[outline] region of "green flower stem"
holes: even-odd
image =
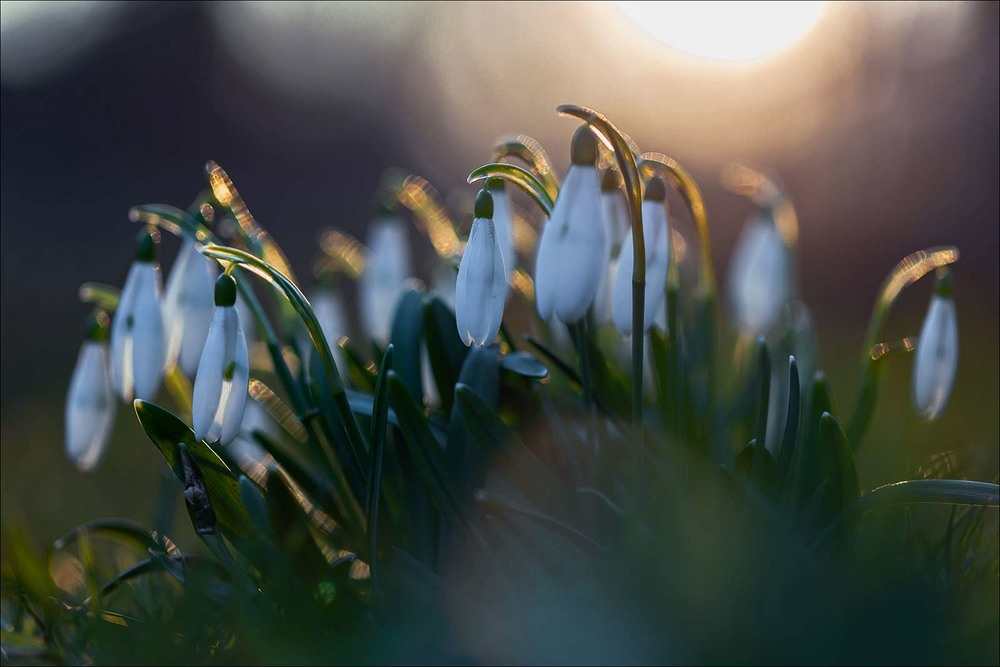
[[[530,166],[553,201],[556,197],[560,186],[558,177],[548,155],[538,141],[527,135],[520,135],[515,137],[501,138],[494,146],[493,158],[494,162],[500,162],[509,157],[515,157],[520,159]]]
[[[551,215],[554,204],[554,199],[536,175],[521,166],[504,163],[491,163],[477,168],[470,173],[467,179],[469,184],[490,178],[500,178],[516,186],[528,195],[543,211],[547,217]]]
[[[635,154],[624,134],[617,129],[611,121],[594,110],[573,105],[563,105],[557,108],[559,113],[581,119],[588,124],[602,142],[614,151],[616,162],[623,180],[629,211],[633,242],[633,263],[632,286],[633,301],[632,316],[632,423],[634,440],[631,455],[632,479],[638,507],[644,494],[643,459],[645,446],[642,422],[643,401],[644,345],[644,298],[646,275],[646,258],[641,206],[641,182]]]
[[[899,262],[887,276],[880,287],[873,309],[865,339],[861,363],[861,376],[854,411],[846,432],[853,449],[857,451],[874,413],[878,390],[878,376],[876,363],[882,355],[874,353],[881,337],[881,331],[892,307],[901,292],[927,274],[939,267],[954,263],[959,259],[959,250],[953,246],[937,246],[918,251],[909,255]]]

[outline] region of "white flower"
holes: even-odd
[[[913,400],[918,412],[929,421],[936,419],[946,406],[954,382],[958,360],[958,331],[955,305],[951,293],[951,274],[947,269],[939,270],[936,287],[927,312],[916,347],[912,380]]]
[[[365,269],[359,282],[362,321],[371,338],[382,345],[388,341],[395,307],[402,293],[404,284],[411,272],[406,230],[401,220],[390,213],[384,211],[380,218],[373,224],[368,237],[369,252]]]
[[[497,335],[502,320],[506,291],[506,276],[503,257],[493,219],[493,198],[487,190],[481,190],[475,202],[475,216],[457,276],[455,312],[459,336],[466,345],[474,344],[481,346],[490,344]]]
[[[740,330],[751,335],[766,333],[777,323],[784,307],[791,297],[791,271],[788,252],[775,227],[773,219],[768,213],[750,221],[745,227],[737,243],[731,262],[728,280],[728,292],[730,305],[735,322]]]
[[[105,453],[114,420],[117,404],[108,368],[109,356],[106,330],[99,320],[95,320],[80,350],[67,395],[65,410],[66,453],[81,471],[93,470],[99,463]]]
[[[572,147],[572,161],[562,185],[549,221],[544,227],[537,251],[535,279],[536,308],[540,317],[547,321],[553,313],[562,321],[571,324],[578,321],[584,316],[596,297],[607,258],[606,241],[601,208],[599,178],[595,164],[597,156],[596,140],[586,126],[582,126],[574,135]]]
[[[667,189],[661,178],[655,176],[647,184],[642,206],[643,232],[646,260],[643,331],[649,330],[661,311],[665,311],[665,291],[670,251],[668,221],[664,204]],[[632,334],[632,279],[634,259],[632,234],[627,234],[619,254],[617,272],[615,277],[612,308],[612,318],[615,326],[622,335]]]
[[[164,300],[164,316],[167,332],[167,366],[177,364],[186,376],[191,377],[195,374],[207,336],[213,313],[213,292],[217,269],[215,261],[200,254],[194,241],[186,238],[182,245],[175,265],[167,281]]]
[[[112,384],[119,396],[128,402],[135,398],[151,401],[156,395],[163,373],[165,357],[164,331],[160,306],[160,279],[159,268],[155,261],[155,241],[147,230],[141,234],[137,247],[135,259],[129,270],[112,323],[110,340],[111,350],[111,372]]]
[[[504,262],[506,279],[509,283],[511,275],[516,268],[517,262],[516,252],[513,239],[513,212],[503,180],[494,178],[487,181],[487,189],[493,198],[494,213],[492,217]]]
[[[216,282],[215,295],[215,308],[210,329],[197,371],[193,394],[192,417],[196,438],[211,442],[218,441],[224,444],[229,443],[238,435],[246,404],[249,379],[249,360],[246,340],[236,305],[236,284],[231,276],[223,274]]]

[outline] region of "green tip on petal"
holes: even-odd
[[[587,125],[583,125],[578,128],[573,137],[571,145],[571,159],[572,163],[577,165],[592,166],[596,164],[598,158],[597,139]]]
[[[380,197],[377,204],[377,215],[379,218],[392,217],[396,212],[393,202],[383,197]]]
[[[953,280],[951,270],[946,266],[937,268],[935,278],[935,286],[934,291],[936,295],[947,298],[951,297],[953,293]]]
[[[503,192],[506,188],[503,178],[492,177],[487,179],[485,185],[485,189],[497,192]]]
[[[601,180],[601,190],[606,192],[616,190],[619,188],[620,180],[618,173],[615,169],[609,167],[604,170]]]
[[[106,312],[98,309],[94,311],[88,319],[86,327],[85,339],[89,341],[100,342],[106,342],[109,338],[109,330],[110,320]]]
[[[477,196],[474,207],[474,218],[481,218],[492,219],[494,214],[494,204],[492,195],[486,189],[482,189]]]
[[[237,292],[236,287],[236,283],[233,277],[224,273],[216,280],[215,293],[215,305],[226,307],[235,305]]]
[[[143,228],[137,236],[135,255],[135,260],[140,262],[153,263],[156,259],[156,246],[158,239],[158,234],[148,228]]]
[[[662,178],[655,176],[647,182],[644,196],[644,200],[649,201],[663,202],[666,197],[666,186]]]

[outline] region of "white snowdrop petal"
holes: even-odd
[[[506,278],[502,254],[498,242],[493,221],[485,218],[478,218],[473,221],[471,233],[462,258],[456,283],[456,317],[459,335],[466,344],[484,345],[490,343],[496,335],[501,321],[506,290]]]
[[[616,256],[612,251],[616,246],[620,246],[629,232],[630,226],[627,205],[624,195],[620,190],[601,192],[601,203],[609,254]]]
[[[134,297],[134,319],[132,348],[135,390],[135,397],[144,400],[154,400],[161,381],[165,362],[165,344],[160,299],[159,270],[152,264],[143,262],[140,266],[139,278]]]
[[[216,307],[210,329],[197,372],[193,390],[192,411],[192,421],[195,434],[198,439],[213,441],[217,439],[221,433],[221,426],[216,426],[216,420],[223,384],[223,371],[226,364],[225,357],[225,332],[226,322],[224,308]]]
[[[139,264],[134,262],[130,267],[120,295],[118,305],[113,317],[110,332],[111,360],[111,375],[113,388],[122,399],[128,401],[133,397],[134,386],[131,347],[132,349],[132,327],[134,323],[134,300]]]
[[[665,290],[670,252],[666,213],[661,202],[643,201],[643,225],[646,256],[646,280],[644,292],[644,331],[649,329],[661,314],[665,315]],[[612,319],[615,326],[622,335],[632,334],[632,279],[634,254],[632,235],[628,234],[619,253],[618,265],[613,288]]]
[[[553,311],[563,322],[574,323],[583,317],[597,294],[607,254],[598,175],[595,167],[573,164],[568,170],[550,219],[543,229],[536,262],[536,303],[540,316],[546,319]]]
[[[954,301],[950,298],[935,295],[932,299],[922,327],[915,355],[912,384],[914,403],[919,413],[929,420],[935,420],[945,408],[953,386],[958,362],[958,339],[957,320]]]
[[[214,307],[214,285],[217,272],[217,262],[200,255],[194,242],[187,238],[182,246],[176,263],[167,281],[163,307],[165,328],[167,332],[167,366],[176,362],[184,374],[190,377],[196,372],[210,324]]]
[[[766,332],[774,326],[790,296],[790,269],[785,248],[772,222],[762,218],[758,218],[747,224],[736,245],[730,267],[728,283],[729,300],[735,321],[742,330],[752,334]]]
[[[513,211],[506,190],[502,189],[490,190],[492,197],[494,208],[493,220],[500,249],[503,257],[505,270],[505,279],[509,281],[511,274],[516,267],[516,259],[513,237]]]
[[[104,456],[112,428],[117,405],[115,394],[111,384],[108,366],[108,347],[105,343],[87,340],[82,345],[70,384],[65,407],[66,449],[68,456],[81,471],[93,470]]]
[[[394,309],[410,271],[410,265],[406,231],[401,220],[394,218],[384,218],[374,223],[369,234],[369,254],[365,270],[360,280],[361,309],[365,326],[373,339],[381,343],[388,340]]]
[[[225,445],[235,439],[239,432],[245,410],[248,394],[249,372],[249,360],[247,344],[235,308],[228,308],[227,317],[233,319],[228,329],[235,331],[235,347],[231,359],[234,365],[228,381],[224,378],[220,400],[220,411],[222,416],[220,442]],[[227,345],[231,342],[227,339]]]

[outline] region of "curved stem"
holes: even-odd
[[[530,166],[539,179],[551,198],[555,199],[560,186],[559,180],[549,156],[539,142],[527,135],[518,135],[518,136],[498,139],[493,151],[493,162],[500,162],[509,157],[515,157],[520,159]]]

